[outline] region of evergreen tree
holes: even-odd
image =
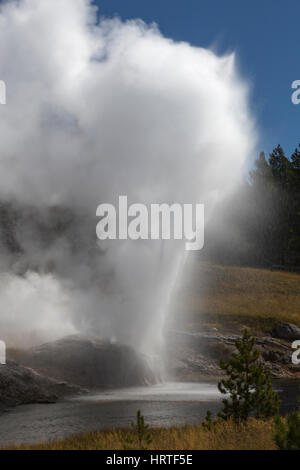
[[[248,205],[249,218],[247,229],[247,235],[250,239],[251,246],[254,246],[252,257],[256,259],[256,264],[269,267],[278,262],[277,258],[278,254],[278,248],[275,235],[278,230],[278,213],[277,204],[278,192],[275,186],[272,170],[265,156],[265,152],[261,152],[259,157],[254,164],[254,170],[250,172],[250,190],[248,194],[250,201]]]
[[[273,233],[272,240],[277,256],[274,264],[286,265],[289,264],[289,243],[291,235],[291,227],[293,222],[294,210],[294,205],[292,200],[291,183],[293,172],[293,166],[290,160],[285,155],[282,148],[279,144],[269,156],[269,164],[273,175],[276,192],[276,205],[277,223]]]
[[[291,207],[293,215],[291,219],[289,242],[288,248],[289,250],[289,256],[290,264],[297,266],[300,266],[300,144],[295,150],[291,157],[291,160],[293,169],[292,174],[290,179],[291,201]]]
[[[290,173],[291,173],[292,165],[288,158],[286,157],[282,148],[279,144],[269,156],[269,163],[276,185],[282,189],[286,189],[288,188]]]
[[[151,437],[148,431],[149,427],[145,422],[144,420],[144,416],[142,415],[140,410],[138,410],[137,413],[136,419],[136,423],[132,422],[131,421],[131,425],[132,429],[136,432],[140,448],[142,449],[144,448],[144,444],[149,445],[152,441]]]
[[[282,147],[279,144],[267,158],[262,151],[249,174],[249,178],[240,183],[239,188],[229,196],[220,202],[220,206],[215,209],[221,226],[224,226],[224,230],[216,231],[213,224],[207,226],[207,242],[202,255],[208,260],[215,263],[270,267],[277,265],[296,267],[300,266],[300,143],[291,156],[287,158]]]
[[[300,171],[300,143],[297,148],[295,150],[291,157],[291,161],[294,169]]]
[[[265,370],[262,364],[259,360],[260,355],[259,351],[255,348],[255,338],[251,337],[247,329],[244,329],[242,340],[236,340],[235,345],[238,353],[233,353],[231,359],[227,362],[221,360],[220,367],[226,372],[228,377],[220,381],[218,386],[221,393],[230,395],[230,398],[223,399],[223,409],[218,416],[223,419],[233,418],[237,422],[246,420],[251,414],[258,418],[268,418],[277,414],[279,407],[279,399],[277,394],[273,390],[269,371]]]
[[[275,419],[275,429],[274,440],[280,450],[300,450],[300,410],[292,412],[285,419],[278,416]],[[300,404],[300,396],[298,400]]]
[[[272,186],[273,182],[273,175],[272,170],[267,161],[264,152],[261,152],[258,159],[254,163],[254,170],[249,172],[250,181],[253,187],[257,188],[259,191],[262,187],[266,187],[266,183],[268,186]]]

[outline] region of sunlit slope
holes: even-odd
[[[199,263],[193,267],[191,279],[186,279],[185,284],[179,291],[173,306],[173,318],[177,320],[181,326],[191,330],[206,323],[211,326],[220,324],[224,327],[233,328],[246,325],[255,327],[262,330],[269,330],[278,321],[287,321],[300,325],[300,274],[262,269],[213,265],[206,263]]]

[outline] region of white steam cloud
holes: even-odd
[[[16,342],[36,336],[40,340],[51,339],[75,331],[113,337],[145,350],[158,343],[168,297],[182,256],[182,247],[173,243],[116,241],[106,245],[96,244],[96,208],[101,202],[117,203],[119,195],[127,195],[129,203],[140,202],[146,204],[158,202],[205,203],[208,217],[212,204],[234,186],[255,144],[255,135],[248,107],[248,89],[237,73],[234,54],[218,58],[212,51],[165,39],[154,24],[149,26],[139,20],[123,22],[115,19],[97,21],[96,11],[89,0],[22,0],[6,2],[0,8],[0,77],[7,84],[7,106],[0,106],[0,200],[9,202],[17,214],[12,231],[17,250],[9,250],[3,242],[1,246],[0,309],[0,336]],[[55,220],[54,229],[50,222],[52,216]]]

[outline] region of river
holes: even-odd
[[[83,432],[102,429],[128,427],[131,421],[135,419],[136,411],[140,409],[147,423],[154,427],[179,426],[186,424],[196,424],[202,422],[209,408],[214,414],[220,409],[222,397],[218,391],[216,383],[201,382],[203,383],[168,383],[146,387],[134,387],[129,389],[113,390],[71,399],[52,404],[45,404],[23,405],[2,413],[0,417],[0,446],[6,446],[21,443],[35,443],[61,439],[65,437]],[[281,410],[284,413],[296,407],[297,386],[296,382],[277,382],[275,387],[284,403]]]

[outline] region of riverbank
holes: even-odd
[[[170,378],[185,381],[217,380],[225,374],[220,367],[220,359],[229,360],[232,354],[235,350],[235,341],[241,338],[241,334],[225,334],[215,328],[207,328],[205,332],[171,331],[166,332],[166,370]],[[264,366],[270,372],[272,379],[291,380],[300,380],[300,365],[292,364],[292,356],[293,350],[289,341],[277,338],[273,338],[271,335],[261,336],[256,336],[256,348],[260,353],[260,359]]]
[[[90,435],[99,432],[103,435],[109,433],[113,430],[130,429],[131,422],[135,421],[137,410],[141,410],[146,422],[155,433],[159,430],[167,430],[193,428],[198,429],[205,419],[206,414],[209,409],[215,417],[222,407],[221,399],[225,397],[219,393],[215,382],[204,382],[200,383],[168,383],[150,386],[129,388],[121,390],[107,391],[85,395],[51,404],[22,405],[3,413],[0,420],[0,447],[28,447],[41,445],[46,447],[49,443],[73,440],[74,436]],[[275,382],[274,387],[282,402],[280,412],[283,415],[297,408],[297,396],[299,395],[298,382]]]
[[[218,364],[221,358],[227,360],[235,349],[234,342],[241,334],[246,326],[252,335],[256,337],[257,348],[261,354],[261,359],[273,378],[296,380],[300,378],[300,365],[292,364],[292,341],[300,339],[300,273],[295,273],[243,267],[214,265],[194,259],[186,267],[187,274],[185,280],[181,279],[172,303],[165,330],[166,344],[167,371],[172,375],[186,381],[199,381],[206,377],[220,377],[221,371]]]
[[[240,337],[245,326],[249,328],[251,334],[256,337],[257,347],[261,354],[261,360],[273,379],[300,380],[300,365],[292,363],[292,341],[300,338],[300,274],[249,268],[212,265],[198,261],[190,266],[191,273],[176,291],[169,318],[165,325],[165,340],[161,370],[153,371],[147,357],[139,354],[130,347],[106,340],[91,337],[71,336],[27,350],[7,348],[7,365],[0,368],[0,408],[27,403],[51,403],[67,396],[90,391],[160,383],[162,377],[167,381],[189,382],[216,381],[223,374],[218,364],[221,358],[227,360],[235,349],[235,340]]]

